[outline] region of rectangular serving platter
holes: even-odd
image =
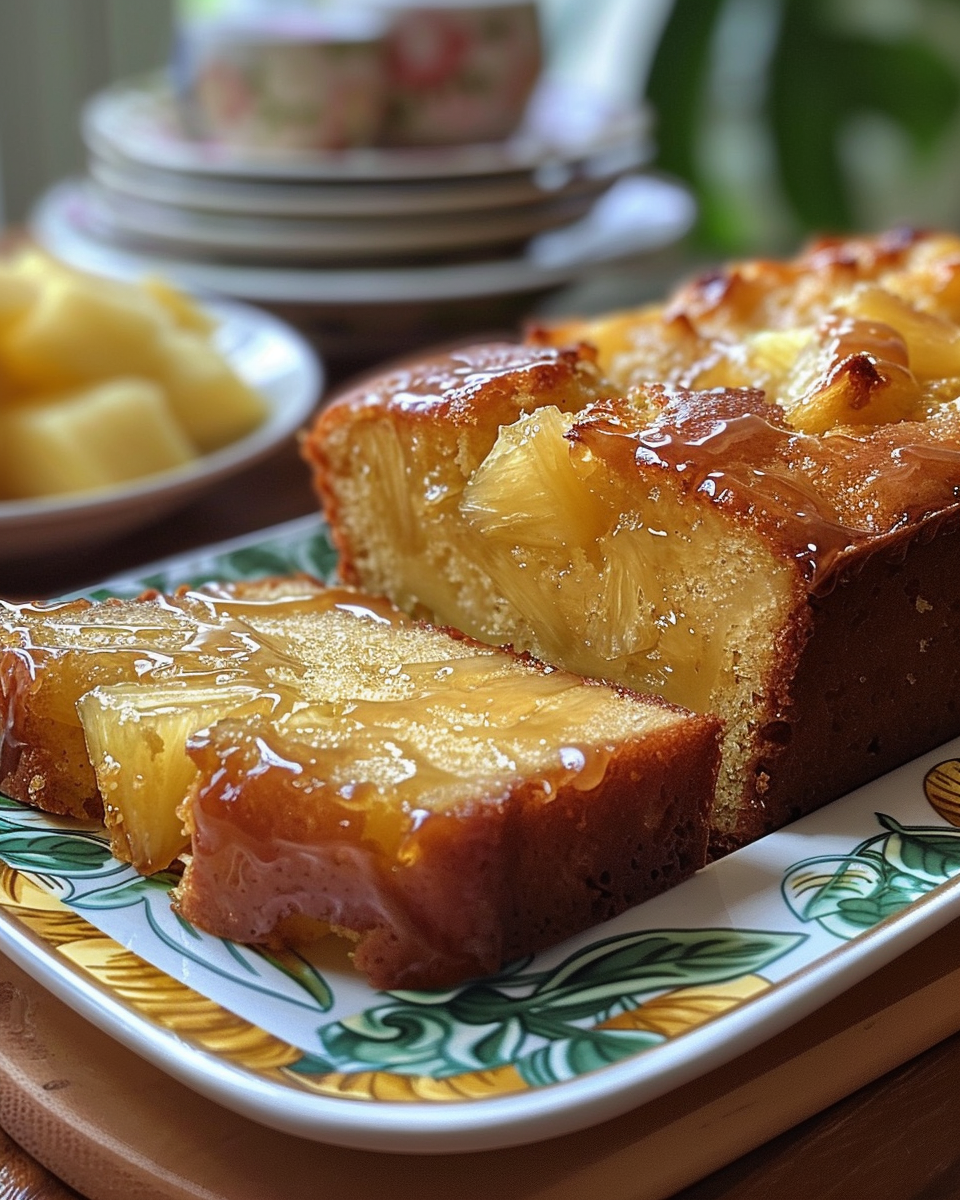
[[[100,826],[49,816],[0,797],[0,951],[100,1029],[198,1092],[262,1124],[305,1138],[368,1150],[434,1153],[491,1149],[554,1137],[614,1117],[700,1077],[783,1031],[960,916],[960,828],[950,823],[960,802],[960,743],[958,739],[699,872],[692,880],[548,951],[448,992],[375,992],[354,972],[335,938],[309,957],[239,946],[201,933],[175,915],[168,904],[169,876],[143,877],[113,858]],[[321,517],[309,517],[256,535],[176,557],[97,587],[89,595],[136,595],[140,590],[297,571],[331,578],[336,558]]]

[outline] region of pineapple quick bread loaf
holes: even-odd
[[[677,883],[705,862],[709,806],[718,763],[718,723],[413,620],[382,599],[300,578],[208,587],[126,601],[0,605],[0,789],[52,812],[104,817],[115,853],[143,871],[156,871],[183,854],[187,863],[174,900],[183,916],[215,934],[243,941],[295,940],[320,921],[356,940],[354,961],[375,987],[447,987],[559,940]]]
[[[506,642],[583,675],[603,678],[724,719],[723,759],[711,821],[711,854],[727,853],[960,732],[960,238],[900,230],[874,237],[819,240],[791,262],[743,261],[685,284],[664,304],[533,330],[522,344],[479,345],[388,373],[339,397],[318,418],[304,445],[348,581],[389,597],[401,607],[492,642]]]

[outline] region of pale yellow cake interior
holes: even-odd
[[[771,646],[763,631],[783,623],[794,601],[793,574],[748,527],[738,529],[707,505],[686,505],[665,478],[645,491],[563,437],[576,418],[551,407],[538,410],[501,429],[488,456],[466,481],[454,468],[448,472],[441,501],[422,496],[411,487],[404,506],[377,504],[375,493],[353,519],[364,522],[358,540],[381,539],[378,555],[365,568],[365,584],[392,596],[406,608],[428,614],[490,643],[506,642],[585,676],[608,679],[698,712],[723,712],[727,728],[715,820],[734,822],[744,763],[763,696]],[[376,457],[378,439],[392,437],[385,425],[368,421],[361,430],[360,454]],[[417,474],[419,446],[412,440],[406,447]],[[441,503],[449,516],[432,514],[429,522],[423,509]],[[431,530],[411,546],[409,530]]]

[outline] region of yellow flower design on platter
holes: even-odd
[[[938,764],[929,771],[924,780],[924,789],[928,802],[940,816],[953,826],[960,826],[960,759],[950,759]]]

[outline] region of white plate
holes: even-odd
[[[0,875],[0,950],[97,1026],[196,1091],[256,1121],[305,1138],[373,1150],[428,1152],[484,1150],[550,1138],[611,1118],[706,1074],[790,1026],[960,915],[960,830],[948,824],[929,803],[925,782],[935,771],[942,786],[960,790],[959,739],[700,872],[680,887],[494,977],[444,993],[373,992],[337,956],[313,963],[277,959],[200,934],[171,915],[164,879],[145,881],[111,858],[96,826],[52,818],[9,802],[0,808],[0,857],[12,869]],[[319,516],[145,569],[102,590],[111,595],[297,568],[326,575],[335,559]]]
[[[219,143],[193,140],[181,130],[172,91],[162,76],[120,84],[91,98],[82,112],[81,126],[85,142],[93,153],[117,156],[135,164],[160,170],[208,176],[277,180],[350,181],[401,181],[528,173],[551,163],[583,164],[610,152],[646,142],[650,116],[642,109],[613,109],[607,100],[545,80],[532,99],[524,126],[516,135],[505,142],[408,149],[370,148],[304,153],[239,150]]]
[[[203,213],[115,195],[92,183],[83,189],[82,198],[87,226],[102,239],[160,254],[225,258],[231,262],[322,261],[332,265],[347,260],[371,261],[392,257],[448,253],[456,255],[515,244],[543,231],[567,225],[584,215],[591,205],[591,194],[561,195],[558,199],[535,205],[460,213],[363,218],[266,217],[219,213]]]
[[[184,466],[112,488],[26,500],[0,501],[0,559],[29,556],[98,543],[140,526],[182,506],[201,493],[267,455],[300,428],[318,402],[323,384],[323,372],[315,353],[301,336],[271,315],[237,303],[211,302],[206,306],[219,323],[213,338],[239,375],[262,395],[267,403],[267,417],[251,434]]]
[[[689,190],[678,184],[652,176],[625,176],[596,202],[584,218],[561,230],[549,231],[531,239],[521,254],[499,259],[415,267],[332,269],[238,265],[129,251],[99,239],[91,226],[82,181],[68,181],[54,187],[39,201],[30,218],[31,231],[41,245],[78,267],[127,278],[160,271],[191,289],[268,303],[344,306],[396,303],[404,305],[542,291],[579,278],[600,267],[629,261],[676,244],[692,228],[696,210]]]
[[[106,191],[121,196],[197,211],[265,216],[310,217],[385,217],[439,214],[541,204],[565,195],[595,195],[620,175],[641,166],[650,155],[645,147],[627,145],[596,156],[585,164],[548,163],[530,173],[427,180],[333,182],[251,180],[187,174],[144,167],[114,155],[89,154],[88,173]]]

